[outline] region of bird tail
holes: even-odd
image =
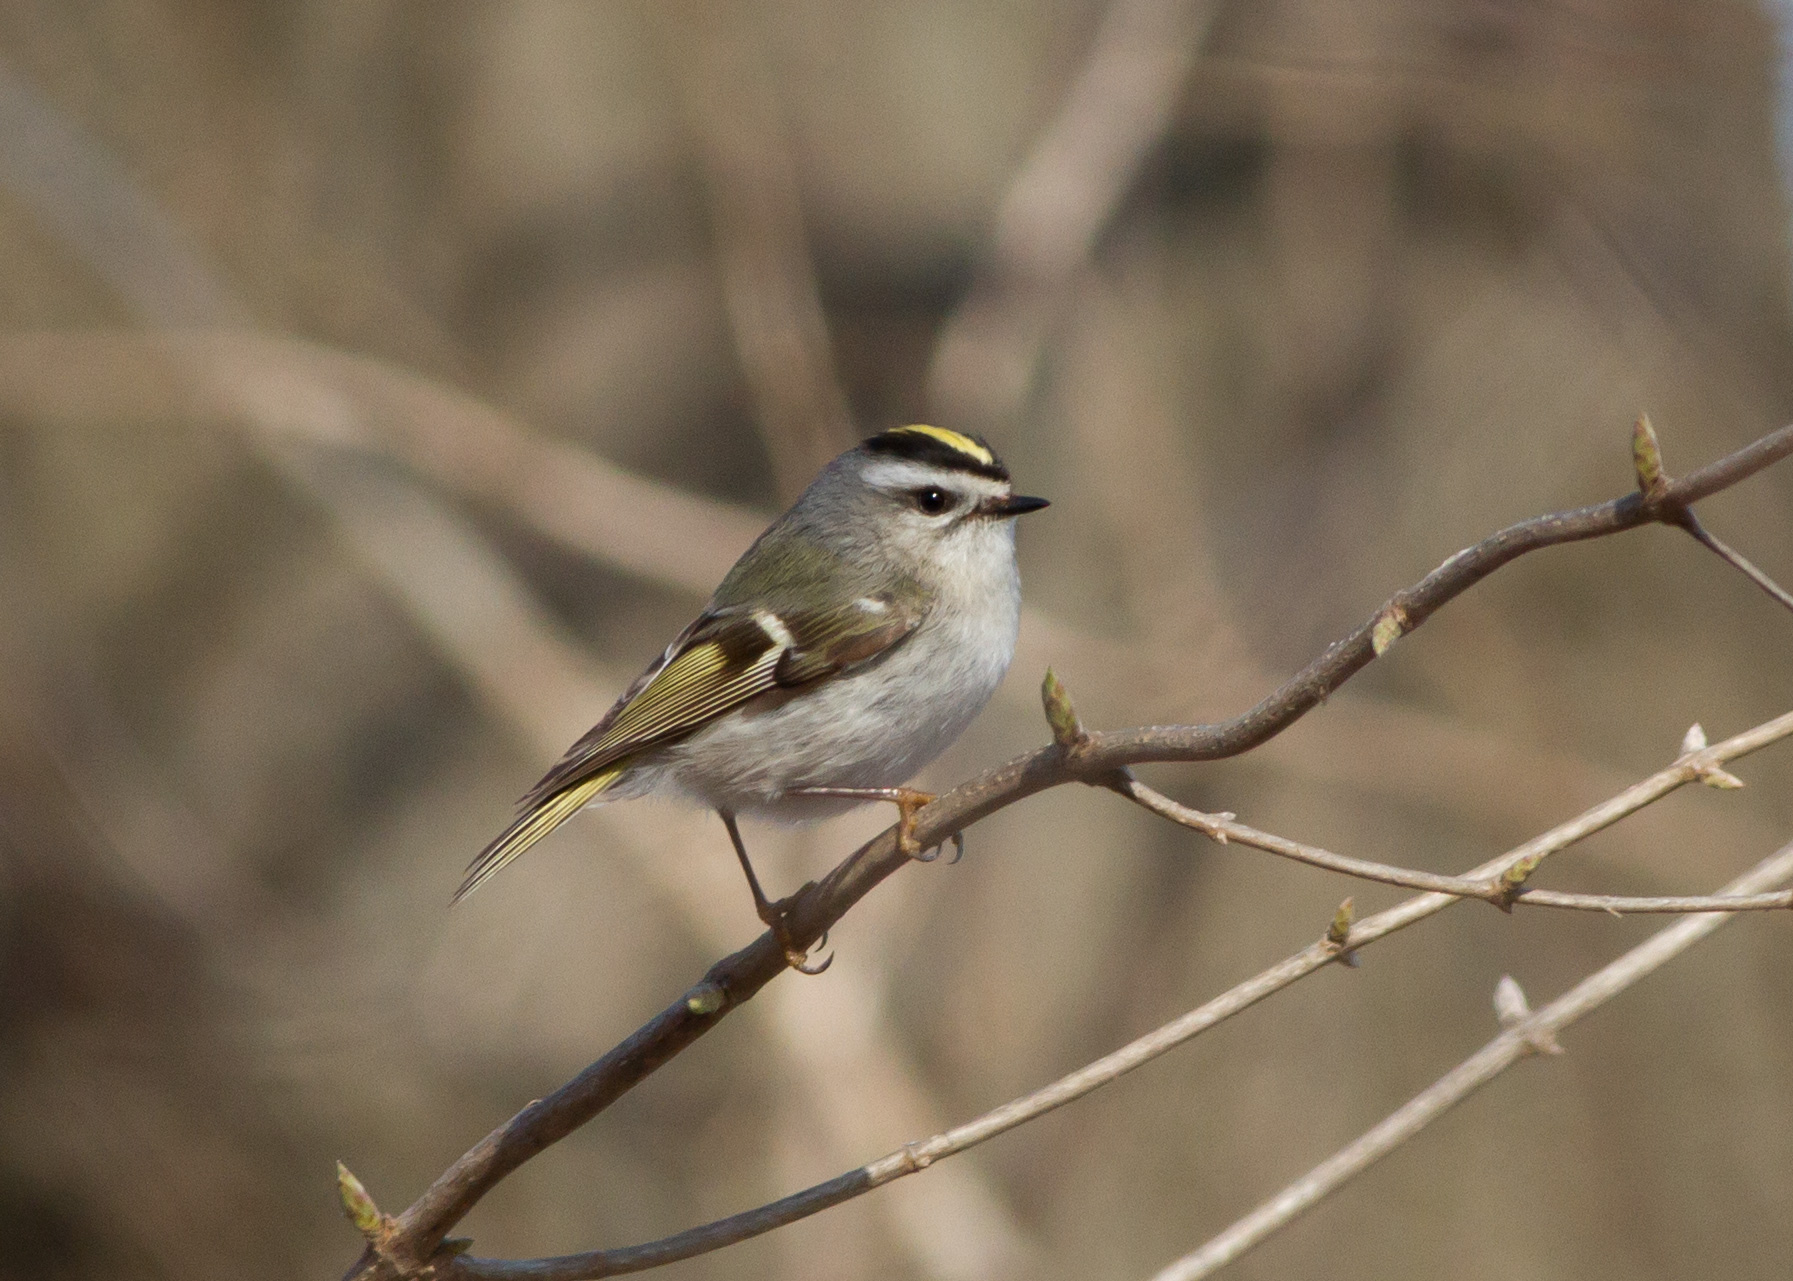
[[[619,763],[530,804],[506,830],[472,861],[451,903],[458,903],[496,873],[613,784],[626,768],[626,763]]]

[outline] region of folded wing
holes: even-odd
[[[866,596],[825,611],[726,608],[702,614],[624,694],[612,708],[520,801],[518,818],[471,863],[455,898],[457,902],[617,781],[640,752],[676,741],[721,715],[772,689],[802,687],[840,675],[882,655],[909,635],[921,621],[921,613],[891,596]]]

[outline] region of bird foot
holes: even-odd
[[[827,970],[834,960],[832,952],[812,962],[809,957],[809,949],[797,947],[790,934],[786,917],[788,907],[797,896],[767,904],[767,910],[760,913],[762,921],[769,929],[783,952],[788,965],[797,972],[807,975],[818,975]],[[815,951],[827,946],[828,935],[825,930],[813,946]]]
[[[934,794],[907,787],[876,788],[822,787],[791,788],[793,794],[840,797],[868,801],[887,801],[898,806],[897,844],[900,851],[915,861],[931,862],[939,855],[940,845],[929,847],[932,852],[925,851],[914,834],[916,812],[938,798]],[[962,857],[964,845],[962,833],[954,833],[952,837],[957,851],[953,863]]]
[[[899,822],[897,828],[897,841],[899,850],[911,858],[920,861],[928,862],[939,856],[939,847],[935,846],[930,854],[923,850],[914,834],[914,823],[916,812],[937,798],[934,794],[904,787],[892,790],[897,794],[889,798],[897,805],[899,812]]]

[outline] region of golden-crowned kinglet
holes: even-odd
[[[762,893],[734,818],[744,812],[789,821],[826,817],[870,800],[894,800],[900,807],[899,841],[906,853],[921,855],[910,829],[914,809],[931,798],[900,786],[958,737],[990,697],[1012,661],[1021,603],[1012,518],[1047,506],[1046,499],[1012,495],[1008,472],[982,440],[938,427],[915,425],[885,431],[835,459],[737,561],[702,612],[630,686],[608,712],[520,802],[518,818],[473,861],[455,897],[458,901],[582,807],[671,788],[717,810],[745,871],[759,912],[797,968],[809,968],[789,940],[781,911]]]

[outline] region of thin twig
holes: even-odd
[[[1728,913],[1690,917],[1664,929],[1585,980],[1531,1017],[1522,1019],[1359,1138],[1193,1252],[1160,1271],[1153,1281],[1197,1281],[1236,1259],[1407,1140],[1462,1099],[1523,1058],[1552,1042],[1556,1033],[1621,992],[1730,920]],[[1746,896],[1793,879],[1793,847],[1791,843],[1724,888],[1720,895]]]
[[[1793,610],[1793,596],[1780,586],[1769,576],[1741,554],[1730,547],[1708,531],[1690,509],[1678,523],[1694,538],[1741,572],[1771,597],[1789,610]]]
[[[1215,725],[1150,727],[1118,732],[1090,732],[1075,753],[1055,744],[1021,756],[946,793],[916,814],[913,832],[924,848],[941,843],[983,817],[1045,789],[1074,781],[1108,785],[1121,767],[1148,761],[1196,761],[1234,756],[1256,747],[1294,723],[1434,611],[1508,562],[1542,547],[1606,536],[1665,518],[1793,453],[1793,426],[1787,426],[1648,495],[1633,493],[1609,502],[1519,522],[1454,555],[1419,583],[1397,594],[1352,633],[1243,715]],[[591,1118],[698,1038],[785,969],[784,952],[768,931],[748,947],[715,964],[691,995],[669,1007],[559,1090],[524,1109],[464,1154],[397,1218],[385,1252],[366,1254],[348,1275],[361,1279],[414,1273],[433,1260],[447,1233],[502,1177]],[[871,889],[910,861],[890,829],[853,852],[820,881],[794,894],[785,920],[792,943],[811,945]],[[1447,895],[1422,895],[1415,903],[1437,899],[1433,912],[1457,900]]]
[[[1572,893],[1534,889],[1524,884],[1548,851],[1534,850],[1513,861],[1501,874],[1482,877],[1444,875],[1346,856],[1245,825],[1229,814],[1197,811],[1160,794],[1127,772],[1112,788],[1160,817],[1201,832],[1220,843],[1237,843],[1320,868],[1375,882],[1481,900],[1506,909],[1515,903],[1622,915],[1782,909],[1793,907],[1793,890],[1760,895],[1742,901],[1722,896],[1619,896]],[[1609,812],[1612,821],[1686,783],[1708,776],[1719,762],[1793,734],[1792,712],[1720,745],[1729,755],[1712,748],[1685,754],[1661,773],[1627,790]],[[1513,879],[1514,869],[1522,870],[1525,876]]]
[[[860,1168],[771,1203],[638,1246],[526,1261],[457,1258],[451,1277],[482,1281],[530,1278],[534,1281],[580,1281],[637,1271],[722,1248],[814,1214],[950,1157],[1091,1093],[1335,961],[1461,901],[1464,895],[1428,892],[1353,925],[1336,937],[1329,935],[1195,1009],[1074,1072],[950,1130],[904,1146]],[[1455,879],[1473,885],[1496,883],[1509,868],[1577,843],[1698,776],[1686,769],[1687,757],[1609,800]],[[1700,756],[1731,761],[1793,734],[1793,712],[1707,748]],[[1049,679],[1045,690],[1049,714],[1068,727],[1076,720],[1061,687]],[[1711,899],[1728,901],[1710,911],[1730,911],[1757,904],[1726,891]],[[1060,743],[1072,741],[1068,728]]]
[[[1747,911],[1782,910],[1793,907],[1793,890],[1766,892],[1739,898],[1723,894],[1682,896],[1620,896],[1572,893],[1529,889],[1518,892],[1514,902],[1563,909],[1604,912],[1614,915],[1652,914],[1685,915]]]

